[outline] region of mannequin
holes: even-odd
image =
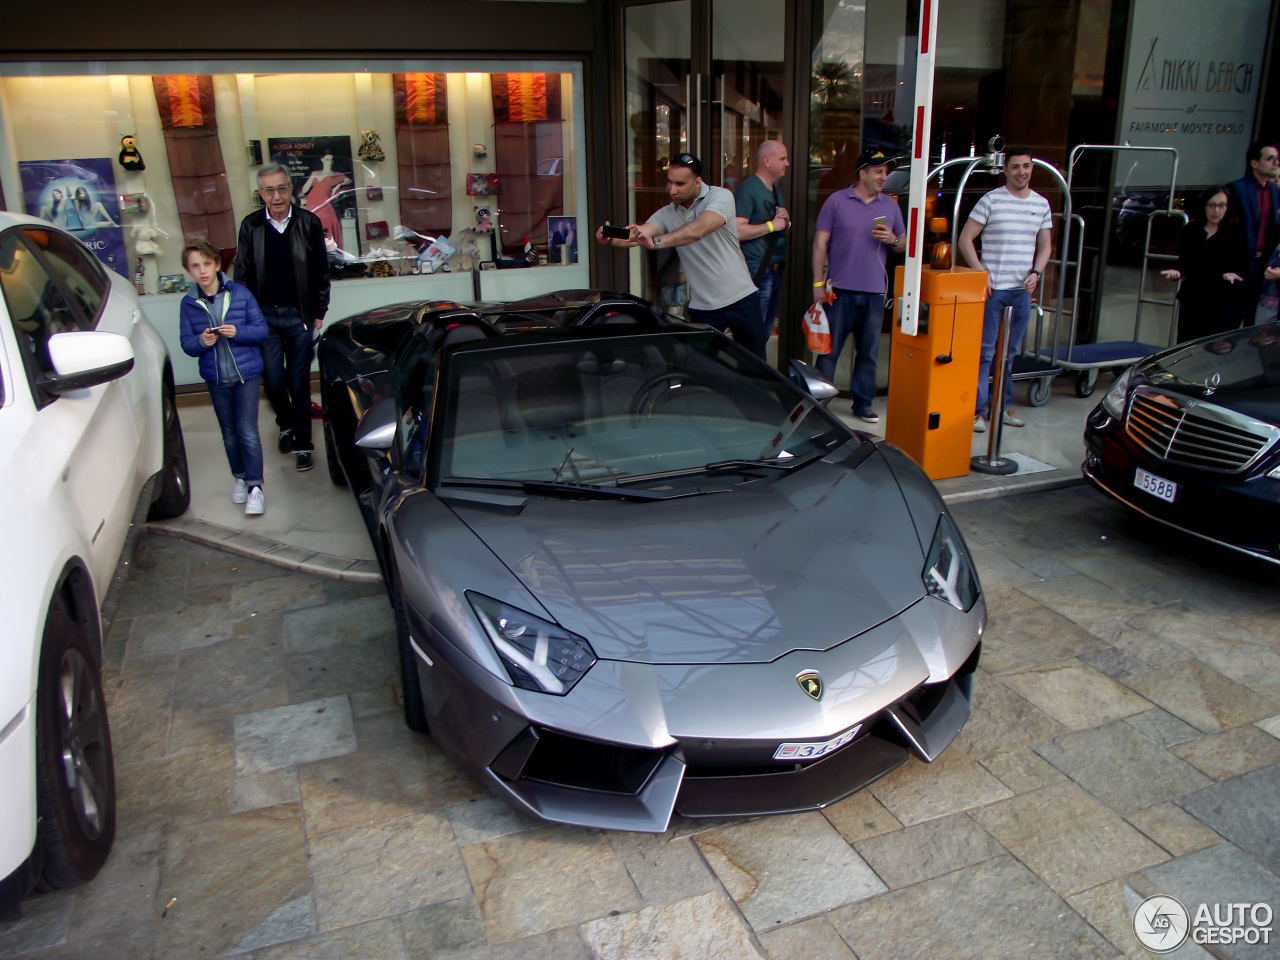
[[[342,247],[342,233],[339,218],[331,202],[333,194],[342,189],[353,184],[353,180],[345,174],[332,170],[333,156],[327,153],[322,157],[320,170],[313,171],[301,187],[300,194],[304,208],[316,214],[320,219],[327,239],[332,241],[340,250]]]

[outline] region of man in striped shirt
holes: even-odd
[[[976,204],[958,239],[959,252],[970,267],[987,271],[988,278],[974,424],[975,433],[985,431],[992,365],[1001,316],[1006,307],[1013,307],[1005,381],[1004,424],[1021,428],[1025,423],[1008,409],[1011,399],[1012,358],[1028,327],[1031,301],[1047,265],[1051,250],[1052,214],[1047,200],[1029,188],[1034,163],[1028,147],[1009,147],[1005,160],[1006,184],[987,193]],[[976,252],[974,241],[982,235],[982,257]]]

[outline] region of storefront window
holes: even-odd
[[[576,64],[450,63],[444,70],[427,63],[357,63],[302,70],[297,62],[212,65],[155,64],[136,72],[103,73],[103,64],[58,65],[9,64],[0,78],[0,173],[6,207],[68,228],[105,267],[141,286],[148,314],[160,328],[188,284],[178,257],[186,241],[208,239],[232,263],[240,220],[261,205],[255,175],[264,163],[281,162],[290,169],[295,202],[318,215],[325,229],[333,288],[332,320],[395,299],[434,296],[472,299],[475,270],[483,298],[509,298],[589,285],[589,244],[577,241],[585,227],[581,71]],[[49,76],[52,69],[79,69],[87,75]]]

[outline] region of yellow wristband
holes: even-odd
[[[815,288],[824,286],[826,282],[825,280],[820,280],[822,281],[815,282],[813,285]]]
[[[771,220],[767,222],[768,232],[772,233],[776,231]]]

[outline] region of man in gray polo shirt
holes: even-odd
[[[739,247],[735,199],[731,191],[703,183],[699,159],[683,152],[671,160],[667,175],[671,203],[659,209],[645,223],[627,225],[631,236],[626,240],[605,238],[601,227],[596,234],[599,243],[621,247],[643,246],[647,249],[677,248],[681,266],[690,286],[689,319],[723,331],[727,328],[737,343],[764,360],[766,341],[760,319],[759,296]]]

